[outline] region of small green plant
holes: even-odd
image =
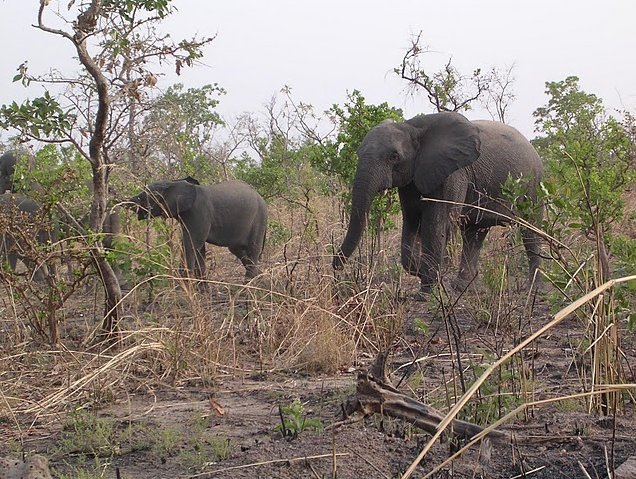
[[[75,469],[67,474],[60,474],[58,477],[61,479],[100,479],[103,477],[101,472],[97,471],[79,468],[75,468]]]
[[[494,374],[480,387],[476,400],[469,409],[466,415],[466,419],[479,424],[487,424],[493,420],[501,417],[521,404],[522,400],[519,393],[520,388],[519,383],[520,382],[519,373],[513,365],[509,364],[500,368],[498,374]],[[475,378],[479,378],[484,371],[486,366],[474,364],[472,367]]]
[[[189,470],[199,470],[209,463],[213,463],[228,459],[232,453],[232,443],[229,438],[222,436],[219,436],[208,439],[196,438],[191,446],[179,454],[179,463]]]
[[[418,317],[414,319],[413,324],[413,329],[417,332],[423,335],[427,334],[429,330],[429,325],[423,319]]]
[[[102,464],[102,462],[97,456],[91,465],[80,459],[79,464],[72,466],[66,473],[59,473],[56,477],[60,479],[102,479],[108,466],[107,464]]]
[[[575,398],[565,398],[555,403],[555,409],[560,412],[568,413],[577,412],[581,412],[586,410],[586,406],[583,400]]]
[[[275,430],[282,432],[283,436],[293,439],[297,438],[300,433],[308,429],[312,429],[320,432],[323,428],[322,422],[318,419],[307,418],[305,414],[305,409],[303,404],[300,400],[296,399],[286,406],[279,405],[279,411],[281,419],[281,424],[277,425]]]
[[[416,391],[423,386],[425,382],[425,378],[424,374],[420,369],[408,377],[407,384],[412,390]]]
[[[110,418],[100,418],[83,409],[78,409],[72,413],[69,422],[65,425],[62,437],[58,444],[58,449],[60,454],[78,453],[104,457],[116,455],[120,448],[120,444],[123,438],[121,431],[117,431],[117,425],[114,419]]]
[[[176,430],[169,428],[159,429],[152,430],[150,434],[151,450],[153,455],[163,460],[167,457],[171,457],[177,455],[181,442],[182,444],[183,439],[182,435]]]
[[[278,221],[271,220],[268,225],[267,242],[272,246],[279,246],[290,240],[292,234],[290,230]]]

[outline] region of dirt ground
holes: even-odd
[[[408,468],[431,436],[399,420],[376,416],[355,423],[331,427],[342,419],[342,402],[355,393],[357,373],[367,369],[375,355],[364,352],[349,365],[332,375],[310,374],[292,370],[272,372],[256,364],[233,369],[219,369],[213,384],[194,381],[134,388],[105,402],[91,414],[94,421],[109,421],[111,437],[122,437],[124,431],[131,431],[117,448],[91,455],[69,449],[69,418],[61,416],[4,418],[0,421],[0,454],[15,455],[19,448],[49,456],[54,477],[161,478],[397,478]],[[474,447],[432,477],[561,478],[586,477],[583,468],[591,478],[608,478],[607,463],[619,465],[636,453],[636,421],[634,403],[626,393],[620,403],[622,412],[613,418],[588,412],[585,401],[574,399],[536,407],[502,427],[515,434],[515,443]],[[403,310],[404,329],[390,359],[391,379],[403,392],[446,412],[453,396],[451,377],[459,370],[450,352],[460,350],[469,384],[482,365],[493,360],[492,350],[503,352],[517,340],[514,331],[534,331],[551,318],[545,300],[539,299],[526,325],[496,325],[474,313],[474,304],[468,308],[458,303],[451,328],[461,329],[461,338],[449,331],[449,323],[425,303],[405,299]],[[582,334],[580,321],[574,318],[566,320],[527,351],[525,368],[531,366],[533,401],[580,392],[584,367],[576,363],[573,346]],[[468,408],[462,419],[478,422],[492,422],[517,404],[496,388],[510,379],[500,375]],[[296,437],[282,437],[280,409],[296,400],[302,401],[306,427],[300,426]],[[432,447],[412,477],[422,477],[447,458],[458,446],[447,437]],[[635,383],[636,343],[622,322],[622,370],[626,382]],[[404,367],[415,358],[421,359],[414,367]],[[323,429],[308,427],[318,419]],[[423,317],[426,321],[426,331],[417,324]],[[508,305],[513,313],[518,307],[512,300]],[[83,469],[92,470],[94,475],[83,475]],[[20,448],[17,441],[21,433],[24,440]],[[497,344],[497,338],[510,337]]]

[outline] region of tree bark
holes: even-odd
[[[78,16],[73,39],[80,61],[94,80],[97,88],[98,98],[98,105],[93,129],[89,144],[89,156],[92,168],[93,180],[93,195],[90,214],[90,229],[95,232],[102,232],[107,209],[109,164],[103,150],[111,104],[108,80],[88,52],[86,41],[87,36],[95,27],[101,7],[101,0],[93,0],[88,8]],[[105,338],[111,338],[116,331],[120,315],[122,294],[118,279],[113,269],[106,259],[103,240],[100,240],[91,253],[103,284],[105,295],[105,308],[102,333]]]

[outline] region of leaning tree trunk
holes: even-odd
[[[78,143],[73,143],[91,163],[93,175],[93,198],[90,214],[90,229],[97,234],[103,232],[104,222],[107,212],[107,201],[109,166],[104,148],[111,105],[111,99],[109,93],[109,83],[96,61],[91,57],[87,47],[87,38],[91,37],[95,30],[100,16],[104,14],[103,7],[104,0],[94,0],[82,3],[81,11],[73,25],[74,34],[45,26],[43,22],[43,12],[49,2],[41,0],[38,15],[38,28],[46,32],[62,36],[71,42],[77,51],[79,60],[94,81],[97,91],[97,109],[94,122],[89,129],[91,135],[88,154],[82,150]],[[117,329],[117,324],[120,316],[121,290],[117,276],[106,259],[103,238],[90,247],[90,254],[100,275],[105,294],[105,311],[103,323],[103,334],[109,338]]]
[[[97,88],[98,98],[98,104],[94,127],[89,144],[89,157],[92,167],[94,191],[90,214],[90,229],[95,232],[102,232],[105,218],[107,213],[107,204],[109,165],[103,150],[111,104],[108,81],[88,51],[86,43],[87,33],[93,30],[100,12],[101,0],[93,0],[89,8],[78,16],[78,20],[75,26],[76,34],[73,39],[81,62],[94,80]],[[117,276],[106,258],[102,238],[96,246],[92,247],[91,254],[103,284],[105,295],[105,310],[102,330],[103,336],[110,337],[117,331],[117,325],[120,315],[122,293]]]

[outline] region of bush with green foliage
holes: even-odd
[[[203,182],[217,182],[221,177],[219,166],[212,161],[206,152],[217,128],[224,124],[220,116],[215,110],[219,102],[218,97],[224,94],[225,90],[216,84],[210,84],[197,88],[189,88],[185,90],[182,84],[178,83],[169,87],[166,92],[154,101],[150,110],[144,119],[141,131],[135,149],[144,151],[144,156],[148,157],[158,168],[151,168],[150,172],[154,173],[153,179],[157,179],[157,169],[161,178],[173,178],[191,176]]]
[[[546,175],[542,190],[546,206],[546,231],[556,239],[565,241],[574,235],[582,235],[596,245],[598,262],[594,267],[607,279],[612,274],[608,260],[616,226],[624,220],[624,193],[636,180],[634,145],[624,125],[614,117],[607,115],[601,99],[580,89],[578,77],[571,76],[562,81],[546,83],[546,93],[549,98],[548,103],[534,112],[536,128],[543,135],[532,141],[546,163]],[[583,259],[575,259],[575,263],[565,268],[571,273],[584,263]],[[622,247],[615,253],[628,253],[634,249]],[[562,257],[561,253],[555,249],[556,256]]]
[[[402,111],[389,106],[387,102],[377,105],[368,105],[360,91],[354,90],[348,97],[347,102],[343,106],[333,105],[329,112],[334,116],[337,126],[337,134],[334,140],[324,143],[322,155],[314,157],[313,166],[331,177],[336,177],[345,189],[344,200],[344,206],[349,210],[351,201],[351,188],[358,163],[357,149],[369,130],[385,120],[404,121]],[[394,228],[392,217],[399,212],[399,203],[396,190],[390,190],[376,198],[369,213],[369,226],[376,234],[384,230]]]

